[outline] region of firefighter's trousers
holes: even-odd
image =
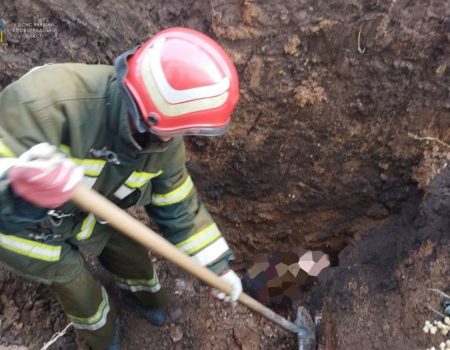
[[[93,349],[103,350],[112,342],[114,334],[114,323],[116,316],[115,306],[100,282],[91,272],[79,250],[79,246],[67,240],[63,241],[42,242],[18,236],[0,234],[0,264],[13,272],[26,278],[46,284],[62,306],[71,321],[79,333]],[[104,244],[98,255],[98,260],[112,275],[119,287],[132,293],[143,306],[158,307],[164,307],[166,300],[165,294],[161,289],[156,272],[149,258],[147,250],[128,238],[110,228],[105,226],[101,235]]]

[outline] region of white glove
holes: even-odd
[[[83,178],[83,169],[64,156],[56,147],[46,143],[41,143],[31,148],[20,156],[17,160],[17,164],[10,168],[8,175],[13,191],[18,195],[30,202],[40,207],[47,208],[55,208],[60,206],[70,199],[72,193],[76,185]]]
[[[214,288],[211,291],[212,296],[220,300],[228,302],[232,302],[236,301],[239,297],[243,290],[241,280],[237,274],[232,270],[228,270],[220,275],[221,280],[232,286],[232,291],[230,296],[226,295],[225,293]]]

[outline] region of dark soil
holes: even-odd
[[[1,3],[6,43],[0,44],[0,89],[36,65],[53,62],[81,62],[110,64],[118,54],[142,42],[159,30],[177,24],[202,31],[219,41],[235,60],[241,79],[241,98],[230,133],[220,138],[188,138],[189,167],[201,194],[238,257],[234,267],[242,274],[255,254],[300,248],[320,249],[332,254],[334,267],[306,292],[302,301],[318,322],[319,349],[424,349],[440,343],[422,332],[423,321],[435,318],[424,305],[429,303],[438,308],[440,299],[428,290],[431,286],[450,292],[450,196],[450,173],[446,168],[450,153],[450,50],[450,3],[446,0],[330,0],[240,1],[211,0],[119,1],[113,0],[17,0]],[[211,301],[204,287],[174,267],[159,261],[160,274],[172,297],[170,325],[156,330],[121,303],[109,277],[98,271],[121,307],[124,349],[295,349],[295,337],[239,306],[234,309]],[[0,271],[0,348],[14,345],[37,349],[68,322],[45,288]],[[52,30],[35,39],[14,31],[20,23],[50,22]],[[84,349],[72,330],[53,348]],[[276,310],[289,316],[294,310]]]

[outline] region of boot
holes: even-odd
[[[144,307],[136,303],[136,307],[142,316],[146,318],[151,324],[158,327],[162,327],[166,322],[167,317],[167,313],[165,309],[163,308],[158,308]]]
[[[156,307],[142,306],[136,298],[135,296],[130,293],[123,292],[123,299],[127,304],[136,309],[137,309],[140,314],[145,318],[153,325],[158,327],[162,327],[166,323],[167,315],[166,309],[163,307]]]
[[[113,341],[107,348],[106,350],[121,350],[120,331],[120,324],[119,319],[120,318],[116,317],[115,322],[115,329]]]

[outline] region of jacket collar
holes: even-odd
[[[128,57],[132,56],[140,46],[138,46],[120,55],[115,61],[114,64],[120,91],[123,97],[124,101],[127,106],[131,118],[138,131],[142,133],[148,131],[148,126],[146,125],[141,117],[140,112],[135,101],[130,92],[125,85],[124,81],[126,76],[128,72],[128,65],[127,63]]]
[[[161,143],[156,136],[148,132],[147,132],[149,139],[147,144],[144,148],[139,145],[133,137],[130,125],[130,114],[129,105],[124,97],[120,82],[115,79],[110,84],[108,97],[109,115],[108,121],[110,130],[112,131],[111,140],[114,139],[109,146],[118,152],[127,154],[133,158],[138,154],[143,153],[157,153],[166,151],[172,141]]]

